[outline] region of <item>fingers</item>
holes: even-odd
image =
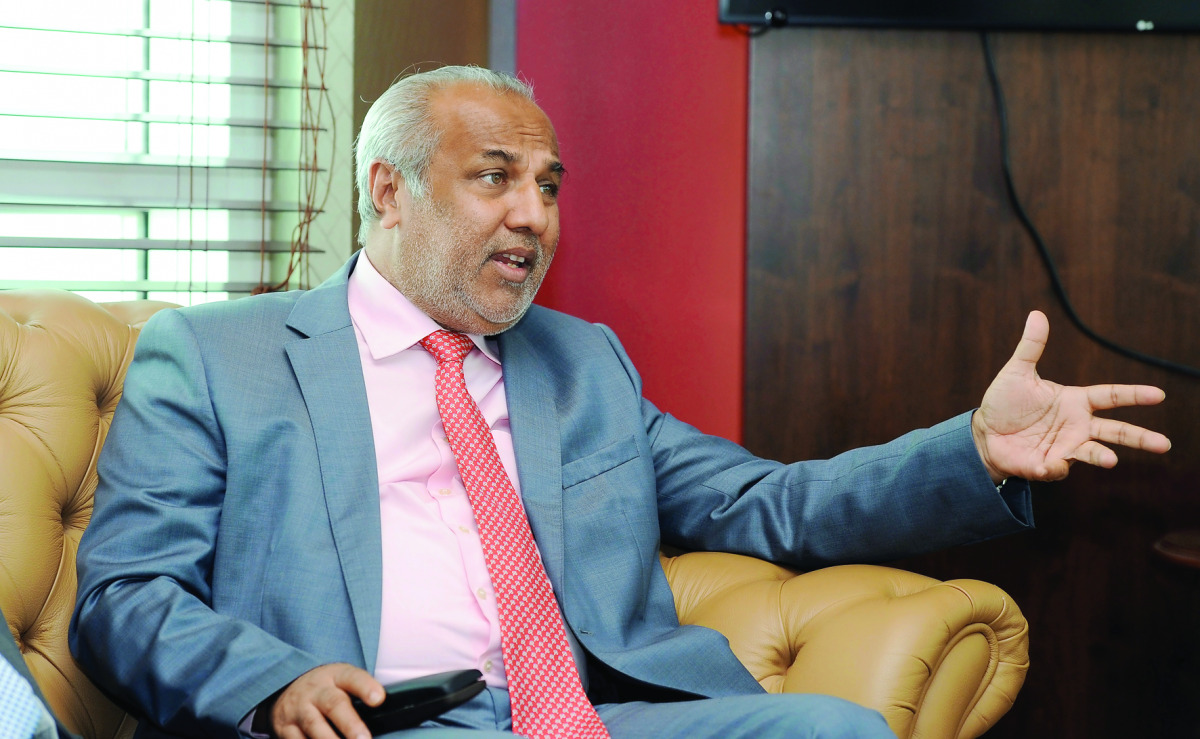
[[[1049,329],[1048,319],[1042,312],[1034,310],[1028,316],[1022,337],[1012,356],[1013,360],[1034,365],[1040,360],[1048,339]]]
[[[1044,482],[1051,482],[1061,480],[1067,477],[1070,469],[1070,461],[1063,459],[1057,460],[1047,460],[1037,467],[1033,475],[1028,479]]]
[[[1106,418],[1093,418],[1090,433],[1092,438],[1101,442],[1157,453],[1164,453],[1170,450],[1172,444],[1165,435],[1128,423]],[[1116,462],[1114,454],[1112,465]]]
[[[1102,442],[1159,453],[1169,451],[1170,443],[1166,436],[1130,424],[1109,419],[1097,419],[1093,420],[1092,439],[1080,444],[1071,456],[1072,460],[1107,469],[1114,467],[1118,461],[1117,454]],[[1043,480],[1060,479],[1065,476],[1065,468],[1061,477],[1044,477]]]
[[[335,684],[345,692],[361,700],[371,706],[377,706],[382,703],[385,697],[385,691],[382,685],[369,673],[361,669],[347,665],[348,669],[335,674]]]
[[[385,697],[385,689],[372,675],[356,667],[335,675],[335,685],[347,695],[357,697],[369,706],[377,706],[382,703]],[[365,739],[371,736],[369,731],[349,699],[336,702],[327,715],[342,736],[348,738],[359,737]]]
[[[1051,482],[1065,479],[1068,475],[1072,463],[1076,461],[1106,469],[1114,467],[1117,463],[1117,455],[1110,449],[1095,441],[1089,440],[1080,445],[1070,457],[1062,459],[1047,459],[1037,467],[1031,479],[1043,482]]]
[[[1171,443],[1165,435],[1131,424],[1111,419],[1093,417],[1090,437],[1103,442],[1163,454],[1171,449]],[[1091,386],[1085,389],[1089,404],[1096,410],[1133,406],[1145,406],[1158,404],[1165,399],[1165,394],[1160,388],[1143,385],[1114,385]]]
[[[1091,465],[1107,469],[1114,467],[1117,463],[1117,455],[1110,449],[1095,441],[1088,441],[1078,447],[1073,458],[1078,461]]]
[[[372,736],[361,718],[349,700],[337,702],[326,714],[330,723],[337,729],[341,736],[350,739],[368,739]]]
[[[281,739],[340,739],[331,727],[323,714],[313,706],[310,705],[291,715],[286,723],[276,723],[274,734]]]
[[[326,664],[313,669],[294,680],[279,696],[272,708],[271,722],[277,736],[283,739],[338,739],[338,734],[349,739],[368,739],[371,735],[351,703],[351,696],[357,697],[370,705],[378,705],[384,698],[384,689],[374,677],[360,668],[347,664]]]
[[[1160,404],[1165,398],[1165,392],[1157,387],[1145,385],[1127,385],[1105,384],[1090,386],[1085,389],[1089,402],[1093,409],[1100,410],[1132,406],[1146,406]]]

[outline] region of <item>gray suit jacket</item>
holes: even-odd
[[[230,731],[259,702],[311,667],[337,660],[373,669],[380,631],[381,535],[375,460],[362,371],[346,301],[353,260],[317,289],[158,313],[143,330],[103,454],[95,510],[79,550],[79,599],[71,631],[72,650],[89,673],[137,712],[176,733]],[[499,340],[523,502],[567,625],[595,662],[638,683],[700,696],[743,694],[761,690],[715,631],[679,625],[657,554],[661,542],[685,548],[742,552],[807,568],[841,562],[882,560],[1016,531],[1030,522],[1027,486],[1002,499],[989,480],[971,441],[968,414],[876,448],[853,451],[832,460],[785,465],[756,458],[731,442],[708,436],[658,410],[641,396],[640,379],[610,330],[536,306]]]

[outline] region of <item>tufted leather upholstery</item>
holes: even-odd
[[[681,623],[711,627],[726,635],[735,654],[767,691],[821,693],[841,697],[878,710],[901,739],[965,739],[981,735],[1008,711],[1023,683],[1028,666],[1028,624],[1014,602],[997,586],[974,580],[940,581],[898,569],[866,565],[833,567],[802,574],[765,562],[733,554],[695,552],[662,559],[673,592]]]
[[[127,303],[103,307],[68,292],[23,290],[0,292],[0,579],[0,605],[33,675],[60,719],[69,728],[91,738],[131,735],[133,723],[81,674],[67,650],[67,630],[76,595],[75,555],[81,535],[90,518],[96,482],[96,460],[121,392],[121,385],[141,323],[166,303]]]
[[[895,569],[865,566],[832,568],[799,575],[765,562],[730,554],[692,553],[663,559],[682,623],[709,626],[727,635],[735,653],[769,692],[819,692],[840,696],[880,710],[901,739],[979,736],[1009,709],[1028,668],[1026,622],[1008,596],[994,586],[974,581],[941,582]],[[0,606],[35,678],[62,722],[88,739],[128,737],[135,722],[81,674],[67,649],[67,629],[76,593],[75,556],[80,536],[90,517],[96,481],[96,463],[141,326],[150,315],[168,304],[139,301],[101,306],[63,291],[0,291]]]

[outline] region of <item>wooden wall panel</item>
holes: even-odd
[[[973,407],[1018,340],[1027,310],[1039,307],[1051,317],[1051,342],[1040,368],[1043,376],[1062,382],[1151,382],[1167,389],[1167,405],[1114,414],[1167,432],[1176,446],[1166,458],[1127,452],[1112,472],[1077,467],[1068,481],[1035,489],[1036,532],[900,562],[936,577],[972,577],[996,582],[1010,592],[1032,620],[1031,675],[1016,707],[990,735],[1004,737],[1200,736],[1190,703],[1200,692],[1200,576],[1156,560],[1150,546],[1166,530],[1200,526],[1200,382],[1123,359],[1091,343],[1071,325],[1053,296],[1045,270],[1006,202],[999,165],[998,129],[977,35],[969,32],[783,29],[755,38],[751,50],[745,442],[756,453],[785,460],[825,457],[927,425]],[[1079,313],[1102,335],[1181,362],[1200,362],[1200,37],[1029,33],[994,37],[999,71],[1009,102],[1017,186],[1048,242]]]
[[[402,74],[449,65],[469,64],[487,66],[489,58],[489,0],[355,0],[354,114],[353,127],[356,136],[371,104]],[[357,234],[359,219],[354,206],[353,234]]]
[[[355,0],[355,128],[356,132],[371,103],[402,73],[430,69],[449,64],[473,64],[483,66],[488,65],[488,0]]]

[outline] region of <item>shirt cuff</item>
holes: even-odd
[[[254,739],[270,739],[270,734],[257,733],[252,730],[254,719],[258,709],[256,708],[249,712],[238,726],[239,732],[244,736],[248,736]]]
[[[1008,477],[996,485],[996,491],[1016,519],[1026,526],[1034,526],[1032,507],[1030,486],[1028,481],[1018,477]]]

